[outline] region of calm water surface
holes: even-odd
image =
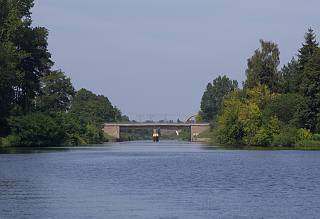
[[[102,147],[94,146],[90,148],[50,150],[33,149],[0,152],[0,218],[138,218],[320,218],[320,151],[242,151],[210,150],[203,145],[178,142],[162,142],[155,144],[148,142],[125,143],[107,144]]]

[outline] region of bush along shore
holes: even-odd
[[[201,121],[211,122],[212,130],[210,135],[211,141],[228,148],[259,149],[287,149],[316,150],[320,149],[320,50],[314,31],[310,28],[305,35],[305,40],[298,52],[297,57],[293,57],[291,61],[279,70],[280,58],[280,52],[277,44],[270,41],[260,40],[260,48],[254,51],[254,55],[247,60],[246,79],[243,83],[243,87],[239,89],[237,81],[231,80],[226,76],[220,76],[213,80],[213,82],[208,84],[202,98],[200,111],[197,118]]]

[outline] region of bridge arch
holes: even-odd
[[[184,122],[186,123],[190,123],[192,118],[194,118],[195,122],[196,120],[196,118],[197,114],[196,114],[194,115],[193,115],[187,118],[188,119]]]

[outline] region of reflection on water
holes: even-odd
[[[156,144],[149,142],[126,142],[113,144],[97,145],[79,148],[23,149],[7,149],[1,152],[0,157],[0,218],[187,218],[210,218],[215,217],[230,218],[258,218],[316,218],[320,213],[320,185],[319,167],[320,163],[320,151],[266,151],[208,150],[207,146],[182,142],[163,142]]]

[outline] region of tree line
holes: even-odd
[[[297,56],[293,57],[291,61],[279,69],[280,61],[280,52],[277,44],[273,42],[269,41],[260,40],[260,48],[254,51],[254,54],[247,60],[246,79],[243,83],[243,87],[239,89],[237,81],[232,80],[225,76],[220,76],[213,80],[213,82],[208,84],[202,97],[199,116],[202,120],[211,122],[213,130],[212,139],[218,143],[229,145],[274,146],[300,146],[304,145],[315,146],[320,144],[320,100],[320,49],[314,31],[310,28],[305,34],[305,40],[298,52]]]
[[[97,95],[86,89],[75,90],[70,80],[63,71],[53,69],[54,62],[48,49],[48,30],[44,27],[32,27],[31,9],[34,5],[34,0],[0,0],[0,145],[33,146],[50,146],[73,145],[96,143],[100,143],[107,140],[101,129],[101,123],[128,120],[119,109],[113,106],[106,96]]]

